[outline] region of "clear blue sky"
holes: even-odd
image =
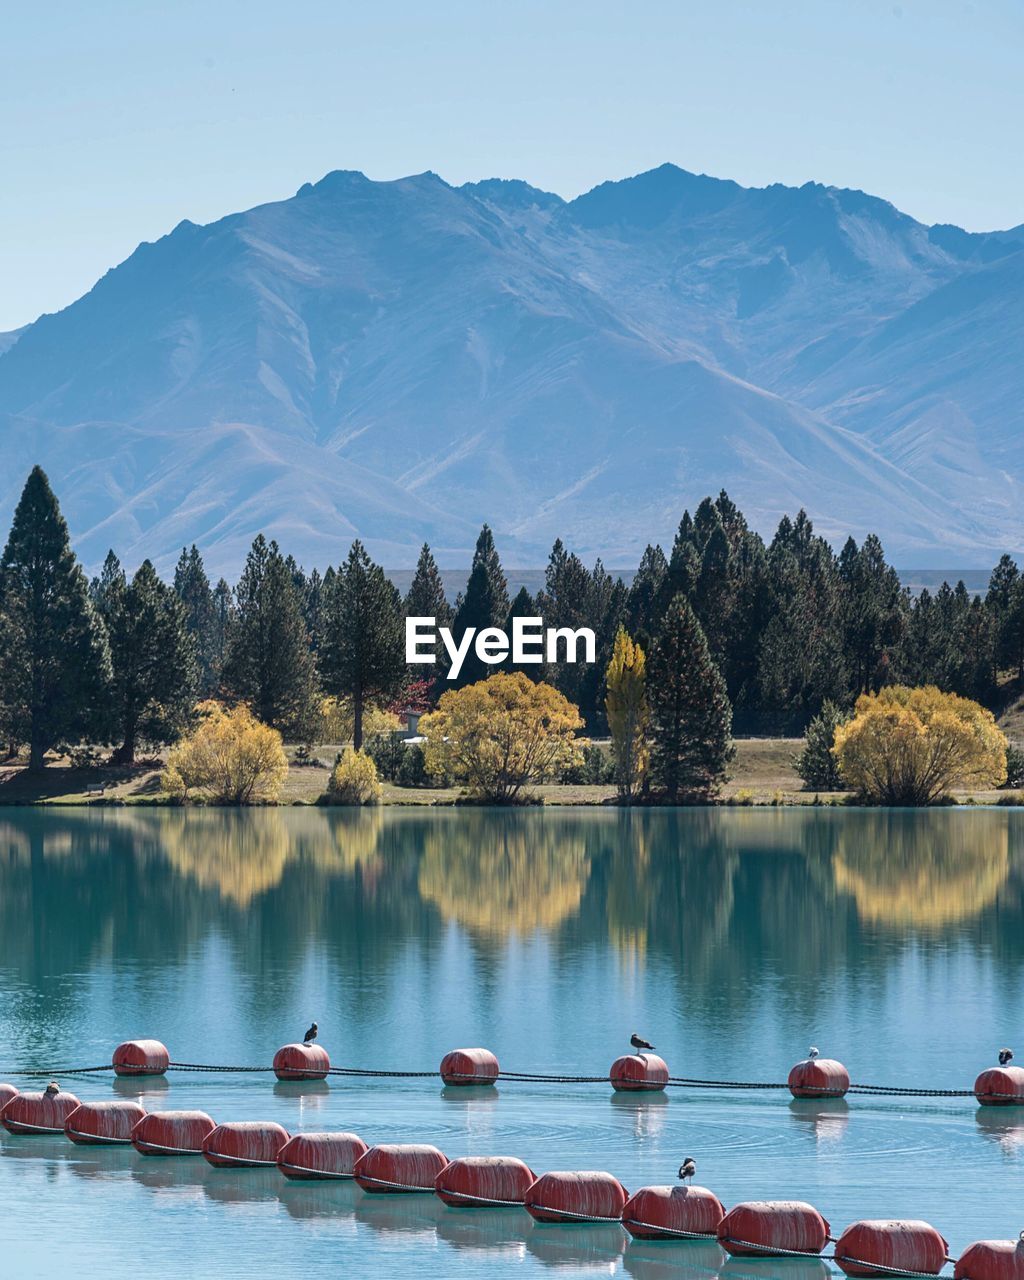
[[[567,196],[667,161],[753,185],[814,180],[866,189],[921,219],[986,229],[1024,223],[1024,167],[1020,162],[1024,4],[1019,0],[749,0],[504,0],[298,0],[166,0],[52,0],[5,6],[0,51],[0,331],[70,303],[141,241],[155,239],[186,217],[198,222],[281,196],[335,168],[358,168],[379,179],[432,169],[453,183],[490,176],[517,176]]]

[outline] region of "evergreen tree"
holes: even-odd
[[[314,567],[306,582],[303,598],[303,610],[310,646],[315,655],[319,650],[323,623],[322,619],[323,591],[324,581],[318,570]]]
[[[512,601],[503,627],[511,642],[513,632],[513,618],[531,618],[539,616],[537,605],[527,588],[522,586]],[[514,663],[511,648],[509,654],[501,668],[507,671],[519,670],[535,683],[544,680],[544,663],[527,663],[519,665]]]
[[[623,623],[630,635],[648,652],[661,623],[661,609],[668,569],[666,558],[660,546],[647,545],[626,597]]]
[[[653,726],[651,768],[653,782],[668,803],[700,802],[715,798],[734,753],[731,737],[732,715],[724,680],[711,658],[707,641],[690,604],[679,594],[670,604],[649,663],[647,688]]]
[[[811,717],[817,714],[826,699],[841,699],[847,692],[847,680],[840,634],[840,585],[834,554],[826,541],[816,536],[804,512],[794,522],[784,516],[766,556],[761,624],[750,639],[758,646],[753,706],[744,698],[744,715],[760,729],[778,733],[802,732]]]
[[[420,553],[412,582],[404,603],[405,617],[435,617],[438,627],[451,625],[452,611],[445,594],[442,578],[428,544],[424,543]]]
[[[222,576],[218,581],[213,591],[213,615],[211,647],[214,673],[217,681],[216,687],[219,688],[221,676],[227,657],[229,638],[235,615],[234,597],[230,585]]]
[[[869,534],[860,549],[852,537],[848,539],[838,559],[838,571],[842,592],[841,628],[843,649],[847,659],[853,694],[876,690],[894,678],[893,661],[903,642],[909,613],[908,600],[895,570],[886,564],[881,543],[875,535]]]
[[[216,605],[213,592],[198,548],[193,544],[190,549],[183,548],[175,569],[174,590],[182,605],[185,626],[193,640],[197,666],[197,687],[200,697],[209,697],[218,687],[221,664],[218,660],[218,625]]]
[[[236,613],[231,626],[223,679],[226,688],[236,698],[250,703],[257,719],[289,736],[302,737],[308,733],[314,715],[317,690],[315,664],[309,645],[299,589],[277,545],[260,535],[254,540],[236,591]]]
[[[37,465],[29,476],[14,515],[13,524],[0,565],[0,702],[7,739],[29,744],[31,769],[43,768],[45,752],[61,740],[76,742],[102,720],[110,678],[110,657],[103,626],[90,601],[88,583],[70,547],[67,527],[45,473]]]
[[[111,548],[107,554],[100,574],[94,578],[90,584],[90,600],[95,610],[105,622],[109,600],[124,587],[126,581],[125,574],[118,558]]]
[[[356,750],[362,749],[364,713],[372,702],[390,699],[401,691],[407,675],[404,653],[404,629],[401,596],[380,567],[371,560],[360,541],[356,540],[333,582],[325,607],[325,628],[320,657],[322,677],[326,691],[338,698],[351,698],[353,714],[353,744]]]
[[[544,589],[538,593],[536,604],[547,628],[567,628],[573,630],[596,626],[592,608],[590,574],[578,556],[567,551],[559,538],[554,544],[546,571]],[[569,663],[564,660],[546,663],[543,678],[555,687],[573,704],[580,706],[586,667],[580,663]]]
[[[468,628],[502,627],[507,619],[509,608],[507,582],[494,543],[490,528],[485,523],[478,538],[468,583],[463,597],[457,606],[452,630],[458,643]],[[489,675],[491,668],[477,656],[474,647],[468,653],[456,682],[449,682],[450,686],[458,687],[477,682]]]
[[[121,744],[113,756],[118,763],[133,764],[139,739],[157,743],[171,742],[183,731],[194,703],[196,679],[195,640],[187,628],[184,607],[177,594],[160,581],[150,561],[145,560],[129,585],[122,575],[112,583],[104,599],[104,619],[109,640],[113,672],[110,709],[112,728]]]
[[[827,700],[823,703],[820,713],[811,720],[807,728],[804,745],[794,764],[798,773],[808,789],[828,791],[842,790],[844,786],[836,758],[832,752],[835,741],[836,729],[849,721],[850,717],[831,701]]]

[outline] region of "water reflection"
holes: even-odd
[[[713,988],[721,998],[741,1000],[751,970],[769,956],[779,976],[849,967],[879,930],[930,947],[955,937],[990,949],[1018,972],[1024,956],[1024,815],[1009,811],[707,810],[623,813],[616,811],[328,811],[311,808],[245,811],[108,808],[84,810],[9,810],[0,824],[0,963],[24,984],[9,997],[7,1012],[14,1025],[34,1021],[34,993],[46,996],[54,1025],[74,1002],[74,985],[62,979],[108,959],[164,965],[184,957],[215,935],[227,938],[243,964],[258,972],[263,955],[290,953],[312,941],[326,941],[337,964],[364,969],[393,966],[396,939],[418,940],[432,954],[441,944],[446,926],[461,927],[481,954],[514,941],[546,935],[558,949],[610,944],[632,968],[668,960],[689,989]],[[880,963],[876,948],[865,963]]]
[[[628,1237],[619,1225],[597,1223],[573,1225],[536,1223],[526,1238],[526,1248],[530,1254],[550,1268],[566,1268],[585,1275],[592,1271],[606,1274],[624,1253]]]
[[[849,1105],[845,1098],[829,1099],[806,1099],[793,1099],[789,1104],[789,1114],[797,1125],[811,1132],[817,1145],[824,1147],[835,1146],[841,1141],[849,1121]]]
[[[625,1273],[640,1280],[705,1280],[718,1274],[727,1256],[717,1243],[698,1241],[645,1241],[631,1240],[624,1254]]]
[[[987,1138],[997,1144],[1004,1154],[1009,1157],[1024,1159],[1024,1108],[1015,1107],[1005,1108],[981,1107],[976,1108],[975,1119],[980,1132]]]

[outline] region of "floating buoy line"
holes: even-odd
[[[617,1058],[606,1075],[502,1071],[495,1053],[482,1047],[455,1049],[446,1054],[436,1070],[415,1071],[332,1066],[327,1050],[319,1044],[292,1043],[279,1048],[270,1067],[172,1061],[164,1044],[151,1038],[123,1042],[115,1048],[110,1063],[96,1066],[2,1069],[0,1076],[29,1077],[82,1076],[112,1071],[119,1076],[152,1076],[174,1071],[225,1074],[273,1074],[280,1080],[322,1080],[333,1077],[415,1079],[441,1079],[446,1086],[494,1086],[500,1081],[528,1083],[609,1084],[619,1092],[657,1092],[670,1087],[714,1090],[789,1091],[794,1098],[837,1099],[848,1095],[947,1098],[973,1097],[982,1105],[1005,1106],[1024,1105],[1024,1068],[1005,1064],[982,1070],[971,1089],[944,1089],[852,1083],[847,1067],[835,1060],[812,1056],[794,1065],[785,1081],[745,1081],[672,1076],[664,1059],[654,1053],[633,1053]],[[4,1090],[14,1087],[0,1083],[0,1108],[5,1104]]]
[[[815,1257],[834,1262],[848,1276],[934,1277],[953,1264],[953,1280],[1024,1280],[1024,1231],[1018,1240],[985,1240],[972,1243],[957,1260],[949,1257],[946,1239],[930,1223],[914,1220],[860,1220],[836,1236],[817,1208],[800,1201],[747,1201],[728,1209],[710,1189],[691,1185],[645,1186],[631,1195],[613,1174],[601,1171],[553,1171],[538,1175],[523,1161],[511,1156],[449,1157],[432,1144],[390,1143],[371,1145],[349,1132],[289,1133],[275,1121],[222,1122],[198,1110],[148,1111],[132,1100],[83,1101],[54,1083],[41,1092],[23,1092],[4,1082],[0,1087],[0,1124],[14,1135],[65,1134],[76,1146],[131,1145],[142,1157],[202,1157],[215,1168],[275,1168],[292,1181],[350,1180],[369,1194],[433,1194],[452,1209],[522,1208],[540,1223],[616,1223],[637,1239],[716,1242],[733,1257]],[[118,1045],[108,1066],[5,1072],[9,1075],[83,1076],[112,1070],[119,1076],[157,1076],[172,1070],[212,1072],[273,1072],[281,1080],[322,1080],[331,1075],[412,1078],[440,1077],[446,1085],[488,1087],[503,1079],[551,1083],[611,1083],[616,1090],[649,1092],[675,1085],[709,1088],[781,1089],[801,1098],[839,1098],[850,1092],[902,1096],[973,1096],[984,1105],[1024,1105],[1024,1070],[1005,1065],[982,1072],[971,1091],[852,1085],[843,1064],[814,1056],[794,1066],[786,1084],[699,1080],[671,1076],[663,1059],[652,1053],[617,1058],[607,1076],[576,1076],[502,1072],[494,1053],[480,1048],[454,1050],[445,1056],[438,1072],[398,1072],[332,1067],[325,1048],[309,1044],[284,1045],[269,1068],[176,1063],[158,1040],[137,1040]]]

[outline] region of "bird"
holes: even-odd
[[[808,1051],[809,1059],[813,1061],[819,1057],[819,1049],[815,1046],[811,1046]]]
[[[1000,1066],[1005,1066],[1010,1063],[1014,1056],[1013,1051],[1008,1048],[1004,1048],[999,1051],[998,1058]]]
[[[45,1093],[50,1096],[58,1094],[60,1091],[59,1083],[55,1081],[50,1081],[46,1087]]]
[[[314,1021],[306,1032],[303,1038],[303,1043],[309,1045],[316,1040],[318,1032],[318,1024]]]
[[[687,1157],[679,1168],[678,1175],[679,1179],[691,1182],[696,1173],[696,1164],[694,1159]]]
[[[642,1038],[637,1034],[633,1033],[630,1039],[631,1046],[639,1053],[642,1051],[654,1051],[654,1046],[646,1040]]]

